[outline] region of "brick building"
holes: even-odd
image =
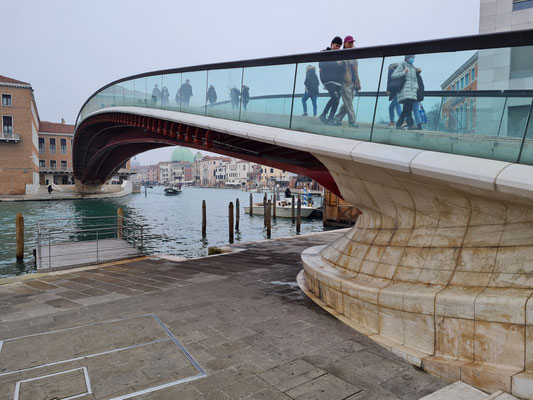
[[[40,185],[47,185],[51,183],[58,184],[66,184],[73,183],[72,154],[72,150],[73,138],[75,126],[63,123],[53,123],[45,121],[41,121],[39,126],[38,139]]]
[[[37,192],[39,182],[38,155],[38,140],[39,118],[36,104],[31,84],[0,75],[0,94],[1,98],[0,109],[0,121],[1,125],[0,138],[0,194],[16,195]]]

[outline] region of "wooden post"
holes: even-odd
[[[24,219],[23,215],[20,211],[16,216],[16,259],[19,260],[23,260],[24,256]]]
[[[299,233],[300,233],[301,223],[301,199],[300,195],[298,195],[297,208],[297,217],[296,232]]]
[[[267,213],[267,238],[270,238],[271,236],[271,206],[272,208],[271,200],[268,200]]]
[[[264,226],[268,225],[267,224],[267,195],[265,192],[263,200],[264,216]]]
[[[124,213],[122,208],[120,206],[117,210],[117,238],[122,238],[123,228],[123,221]]]
[[[235,209],[236,213],[235,226],[235,231],[238,231],[239,229],[240,210],[240,202],[238,198],[237,198],[235,203],[236,211]]]
[[[295,197],[296,196],[292,195],[291,206],[291,214],[292,224],[296,223],[295,222]]]
[[[253,196],[251,192],[249,197],[250,201],[249,199],[250,206],[250,210],[249,212],[250,216],[253,215]]]
[[[233,202],[229,202],[228,212],[229,232],[229,242],[232,243],[234,242],[234,211]]]
[[[202,236],[206,237],[206,202],[204,199],[202,202]]]
[[[323,192],[322,209],[322,214],[323,212],[322,218],[323,226],[326,226],[327,220],[327,197],[326,197],[328,192],[326,191]]]
[[[275,193],[274,192],[273,199],[273,218],[276,219],[276,201],[277,197]]]
[[[145,183],[144,188],[144,192],[146,198],[147,195],[147,184]]]

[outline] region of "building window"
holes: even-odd
[[[57,165],[56,160],[50,160],[50,168],[51,170],[55,170],[57,167]]]
[[[56,142],[55,138],[50,138],[49,141],[49,152],[52,153],[56,153]]]
[[[464,77],[462,77],[461,80],[461,89],[465,88],[464,87]]]
[[[3,116],[2,119],[2,126],[3,124],[2,132],[4,137],[11,137],[13,133],[13,118],[10,116]]]
[[[270,173],[274,173],[274,171],[272,167],[270,170]]]
[[[12,96],[9,94],[2,94],[1,99],[2,97],[2,106],[7,106],[11,107],[12,105]]]
[[[39,153],[44,153],[45,151],[45,142],[44,138],[38,138],[38,149]]]
[[[517,11],[526,9],[531,8],[533,8],[533,0],[513,0],[513,7],[512,11]]]
[[[44,168],[46,166],[45,164],[45,160],[39,160],[39,166],[40,168]]]
[[[465,76],[465,85],[468,86],[469,84],[469,76],[468,72]]]
[[[64,154],[68,153],[67,152],[67,148],[66,139],[60,139],[60,152]]]
[[[475,68],[472,68],[471,73],[471,77],[473,82],[475,80],[476,76]]]
[[[520,46],[511,48],[510,76],[511,79],[524,78],[529,78],[533,76],[533,46]]]
[[[61,168],[62,170],[66,170],[67,168],[67,161],[63,160],[61,162]]]
[[[452,91],[455,91],[455,84],[456,83],[452,84]]]

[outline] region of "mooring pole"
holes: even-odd
[[[239,229],[240,210],[240,202],[238,198],[237,197],[235,204],[235,208],[236,208],[235,212],[236,216],[235,221],[235,231],[238,231]]]
[[[296,232],[299,233],[300,233],[301,225],[301,199],[300,195],[298,195],[297,208],[297,217]]]
[[[295,222],[295,197],[296,196],[292,195],[291,206],[291,216],[292,224],[296,223]]]
[[[123,221],[124,213],[122,208],[120,206],[117,210],[117,238],[122,238],[123,234],[122,229],[123,231]]]
[[[252,193],[250,193],[249,197],[250,209],[250,213],[249,211],[250,216],[253,215],[253,197]]]
[[[206,202],[204,199],[202,202],[202,234],[205,238],[206,234]]]
[[[16,216],[16,259],[19,260],[23,260],[24,256],[24,219],[23,215],[20,211]]]
[[[267,224],[267,195],[265,192],[263,200],[264,216],[264,226],[268,225]]]
[[[144,188],[145,198],[147,195],[147,186],[145,182]]]
[[[274,192],[273,199],[273,218],[276,219],[276,203],[277,197],[275,193]]]
[[[228,212],[229,232],[229,242],[232,243],[234,242],[234,211],[233,202],[229,202]]]
[[[271,234],[271,206],[272,208],[271,200],[268,200],[267,213],[267,238],[269,238],[270,240]]]

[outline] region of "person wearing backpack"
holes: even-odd
[[[398,63],[393,63],[388,66],[387,87],[387,93],[389,97],[390,104],[389,105],[389,112],[390,122],[388,126],[392,128],[395,126],[394,120],[395,114],[395,110],[399,118],[400,117],[402,110],[397,98],[397,93],[403,86],[405,82],[405,79],[392,79],[392,75],[397,67],[398,67]]]
[[[422,117],[422,112],[425,117],[425,111],[420,103],[424,100],[425,89],[422,77],[421,76],[421,69],[416,67],[416,74],[418,87],[417,94],[417,101],[413,103],[413,113],[416,126],[409,129],[414,130],[422,130],[422,124],[427,122],[427,117],[425,122]]]
[[[407,55],[394,71],[391,76],[392,80],[401,79],[405,79],[403,86],[397,95],[399,104],[403,104],[403,109],[399,119],[396,125],[398,129],[408,128],[412,128],[414,124],[412,112],[413,110],[413,103],[417,102],[418,92],[418,87],[417,70],[414,65],[415,57],[414,55]]]
[[[329,92],[330,98],[319,118],[322,123],[333,123],[335,114],[337,110],[340,100],[341,86],[346,68],[343,61],[323,61],[319,63],[320,79],[326,90]],[[331,47],[327,47],[324,51],[339,50],[343,42],[339,36],[332,38]]]

